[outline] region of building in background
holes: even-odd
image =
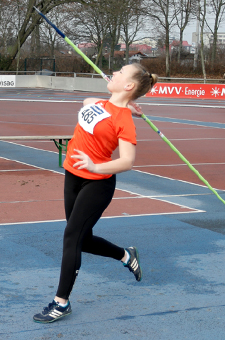
[[[209,48],[212,45],[213,41],[213,34],[210,32],[205,32],[203,35],[203,42],[205,46]],[[221,32],[218,32],[217,37],[217,44],[220,45],[224,45],[225,47],[225,33]],[[200,40],[196,32],[193,32],[192,35],[192,45],[195,46],[196,46],[197,42],[200,42]]]

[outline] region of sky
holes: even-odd
[[[188,42],[191,46],[192,42],[192,33],[196,32],[196,28],[197,22],[198,21],[194,20],[193,21],[189,23],[189,25],[185,28],[183,38],[183,40]],[[170,38],[174,38],[173,37],[178,40],[179,40],[179,29],[174,27],[170,33]],[[224,17],[224,22],[221,23],[219,28],[218,32],[223,33],[225,32],[225,19]],[[208,18],[208,22],[211,28],[213,28],[214,24],[214,18],[211,16],[209,20]],[[144,34],[147,36],[150,30],[150,32],[151,32],[151,28],[147,26],[146,25],[145,33]],[[140,39],[142,39],[143,38],[143,32],[141,32],[140,35]],[[204,31],[207,32],[209,32],[209,28],[208,30],[206,26],[205,27]],[[152,39],[154,39],[153,36],[154,33],[151,33],[152,35]]]
[[[185,29],[184,31],[183,40],[188,42],[191,46],[192,42],[192,35],[195,31],[196,33],[197,20],[192,20],[189,24]],[[156,28],[151,26],[151,23],[145,26],[144,34],[143,36],[143,30],[141,33],[136,36],[140,39],[143,39],[144,35],[146,38],[150,32],[151,36],[151,39],[155,40],[154,39],[154,34],[157,34],[157,30]],[[175,39],[179,40],[179,29],[174,27],[173,28],[170,33],[170,39],[175,38]],[[224,18],[222,23],[221,23],[219,28],[218,33],[225,33],[225,16],[224,14]],[[207,18],[207,22],[213,30],[214,22],[214,18],[212,14]],[[204,32],[210,32],[209,27],[208,29],[206,25],[205,26]]]
[[[187,26],[184,32],[184,36],[183,40],[186,40],[191,46],[192,42],[192,33],[196,32],[196,22],[192,22],[188,27]],[[221,24],[219,28],[218,32],[224,33],[225,31],[225,23],[221,23]],[[214,21],[213,23],[213,19],[211,20],[209,20],[210,27],[213,27]],[[206,29],[205,27],[205,31],[210,31]],[[179,35],[176,36],[179,37]]]
[[[189,41],[188,42],[191,46],[192,42],[192,33],[196,32],[196,24],[193,23],[193,24],[186,28],[186,30],[184,32],[183,40],[185,41]]]

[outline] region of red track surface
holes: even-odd
[[[216,122],[225,123],[225,118],[223,109],[208,107],[210,108],[183,107],[169,106],[165,108],[167,109],[157,106],[147,106],[145,112],[147,114],[154,116],[167,117],[179,119],[198,121],[205,122]],[[201,101],[202,105],[204,105],[204,101]],[[176,104],[175,100],[174,99],[174,104]]]
[[[15,162],[2,159],[0,161],[2,172],[0,172],[0,201],[1,203],[0,218],[1,223],[9,223],[65,219],[63,204],[63,189],[64,175],[53,173],[46,170],[41,170],[34,167],[28,166]],[[195,211],[194,210],[181,207],[164,202],[148,198],[144,198],[137,195],[128,193],[120,190],[116,190],[113,201],[104,213],[104,217],[117,216],[148,214]]]
[[[63,198],[63,184],[64,176],[47,170],[40,170],[36,168],[5,160],[0,158],[0,200],[1,204],[0,223],[6,223],[49,220],[64,219]],[[77,119],[77,112],[82,104],[73,103],[5,102],[1,102],[0,115],[0,134],[5,136],[20,135],[72,135]],[[154,122],[163,133],[209,182],[214,188],[225,189],[224,176],[225,171],[224,148],[225,130],[213,128],[174,123]],[[137,156],[134,169],[162,176],[204,185],[197,177],[142,119],[135,119],[138,143],[137,148]],[[192,210],[168,203],[116,190],[114,199],[104,214],[105,217],[130,215],[187,212]],[[223,110],[198,108],[156,107],[143,106],[144,113],[155,116],[209,122],[225,123],[225,118]],[[47,150],[56,151],[54,143],[43,141],[26,141],[21,144]]]

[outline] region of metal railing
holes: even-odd
[[[202,78],[186,78],[166,77],[159,77],[159,82],[177,83],[185,83],[210,84],[225,84],[225,79],[223,78],[219,78],[215,79],[207,78],[206,79]]]
[[[93,73],[85,73],[63,72],[53,72],[49,70],[44,70],[40,71],[0,71],[0,75],[43,75],[56,76],[74,77],[93,78],[101,78],[101,75]],[[203,79],[205,78],[187,78],[167,77],[159,77],[159,82],[178,83],[190,83],[211,84],[225,84],[225,79],[223,78],[217,78],[213,79],[209,78]],[[110,78],[112,76],[110,75],[106,75]]]
[[[0,75],[37,75],[56,76],[77,77],[92,78],[101,78],[101,75],[93,73],[83,73],[65,72],[53,72],[49,70],[43,70],[39,71],[0,71]],[[110,75],[106,75],[110,78],[112,76]]]

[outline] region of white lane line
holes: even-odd
[[[169,103],[153,103],[139,102],[138,100],[138,104],[140,105],[155,106],[164,106],[183,107],[191,107],[210,108],[215,108],[224,109],[225,107],[225,106],[217,105],[210,105],[190,104],[185,104],[179,103],[181,104]],[[14,99],[6,98],[0,98],[0,101],[5,101],[24,102],[37,102],[56,103],[83,103],[83,100],[56,100],[36,99],[26,99],[12,98]]]
[[[203,213],[207,211],[201,210],[192,210],[194,211],[182,212],[173,212],[159,213],[155,213],[132,215],[127,215],[111,216],[101,217],[101,219],[105,219],[122,218],[136,217],[149,216],[171,215],[185,214],[196,213]],[[15,225],[37,224],[44,223],[51,223],[62,222],[66,222],[65,218],[60,220],[54,220],[36,221],[21,222],[9,223],[0,223],[0,226]],[[191,209],[193,208],[188,208]]]
[[[170,167],[183,166],[187,166],[187,164],[183,163],[185,164],[166,164],[156,165],[158,164],[152,165],[139,165],[133,166],[133,168],[137,168],[154,167]],[[223,163],[192,163],[192,165],[198,166],[205,165],[203,166],[208,165],[225,165],[225,162],[221,162]]]
[[[187,104],[183,104],[167,103],[154,103],[138,102],[139,105],[157,106],[165,106],[182,107],[192,107],[209,108],[216,108],[223,109],[225,108],[225,104],[224,106],[218,105],[209,105]]]
[[[219,138],[181,138],[183,139],[179,138],[173,138],[171,139],[170,137],[170,141],[194,141],[211,140],[224,140],[225,138],[221,138],[223,137]],[[161,141],[161,139],[160,138],[157,138],[153,139],[137,139],[137,142],[148,142],[157,141]]]
[[[49,100],[33,99],[1,99],[0,97],[0,101],[8,101],[12,102],[10,101],[19,102],[38,102],[55,103],[83,103],[83,101],[81,100],[77,101],[77,100]]]
[[[22,222],[6,223],[0,223],[0,226],[13,225],[23,225],[30,224],[45,223],[49,223],[62,222],[66,222],[66,220],[64,219],[61,219],[57,220],[50,220],[34,221]]]
[[[13,169],[9,170],[0,170],[0,172],[4,172],[2,173],[9,172],[19,172],[24,171],[22,172],[27,171],[39,171],[36,169]],[[4,158],[2,157],[0,157],[0,158]]]
[[[32,164],[27,163],[13,159],[11,159],[4,157],[0,157],[1,158],[8,161],[11,161],[21,164],[28,166],[31,166],[37,169],[39,169],[43,170],[48,171],[62,175],[64,175],[63,173],[50,169],[45,168],[37,166],[36,166]]]
[[[132,171],[138,172],[152,176],[154,176],[165,179],[169,180],[174,181],[180,182],[192,185],[202,187],[207,189],[208,187],[205,185],[198,184],[182,180],[178,179],[175,179],[164,176],[159,175],[147,172],[139,170],[134,170]],[[214,189],[217,191],[224,191],[223,189],[213,188]]]
[[[56,151],[47,150],[38,148],[37,147],[33,147],[28,145],[20,144],[25,142],[19,141],[21,142],[14,142],[2,140],[0,140],[0,142],[5,143],[7,143],[19,146],[26,148],[32,149],[36,150],[41,151],[52,153],[54,153],[58,155],[58,152]],[[22,161],[21,163],[23,164]]]

